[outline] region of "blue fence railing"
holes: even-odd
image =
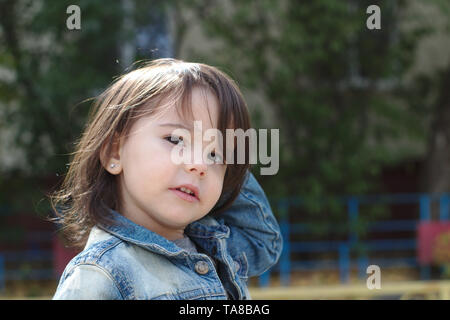
[[[0,251],[0,293],[6,288],[6,281],[39,280],[56,280],[58,276],[53,268],[53,260],[54,258],[52,249],[42,249],[45,247],[49,247],[54,236],[54,232],[38,232],[35,231],[27,233],[27,239],[28,244],[25,250],[4,250]]]
[[[417,241],[416,234],[411,238],[391,238],[372,240],[359,240],[356,232],[349,231],[344,241],[293,241],[294,235],[311,233],[308,224],[296,223],[289,223],[288,211],[292,207],[301,207],[303,202],[298,198],[280,200],[274,204],[273,209],[278,211],[280,218],[280,227],[284,243],[283,251],[277,264],[272,268],[259,277],[259,284],[263,287],[269,285],[272,272],[279,272],[281,285],[289,285],[291,281],[291,272],[296,271],[327,270],[338,270],[341,283],[348,283],[352,269],[357,269],[360,278],[367,277],[366,270],[368,266],[373,264],[378,265],[382,269],[405,266],[419,270],[421,279],[426,280],[431,278],[431,266],[420,266],[417,259]],[[437,202],[439,206],[439,221],[445,221],[449,220],[450,194],[391,194],[387,195],[361,196],[346,197],[341,200],[346,207],[350,227],[358,221],[361,205],[377,205],[381,204],[392,205],[413,204],[418,206],[417,211],[411,215],[411,219],[377,221],[370,223],[367,230],[379,232],[415,232],[419,223],[431,220],[431,205]],[[333,259],[324,259],[296,261],[291,257],[296,253],[334,253],[337,258]],[[410,255],[400,257],[380,258],[374,257],[374,253],[391,253],[396,251],[411,252]],[[364,246],[366,254],[352,259],[351,250],[358,244]]]
[[[422,279],[430,279],[431,273],[430,267],[419,265],[416,257],[417,241],[416,237],[397,239],[392,238],[372,240],[359,240],[356,232],[350,231],[344,241],[294,241],[294,235],[311,233],[310,225],[303,223],[289,223],[288,211],[292,207],[302,207],[302,201],[298,198],[280,200],[272,203],[274,211],[278,212],[281,231],[284,242],[282,254],[277,264],[258,278],[260,286],[266,286],[270,283],[271,273],[278,271],[282,285],[289,285],[291,281],[292,271],[330,270],[338,270],[341,283],[348,283],[352,269],[357,269],[360,277],[366,277],[366,267],[372,264],[379,265],[381,269],[402,266],[417,268]],[[358,221],[361,205],[370,205],[385,204],[390,205],[413,204],[418,206],[411,219],[376,221],[369,226],[370,231],[391,232],[416,231],[419,223],[431,220],[431,205],[437,202],[439,206],[439,220],[444,221],[449,220],[450,194],[433,195],[429,194],[391,194],[387,195],[350,197],[342,199],[343,203],[347,208],[347,215],[351,226]],[[51,267],[40,269],[36,268],[17,270],[7,270],[6,264],[14,262],[53,261],[52,251],[31,250],[20,252],[0,252],[0,291],[5,288],[5,280],[31,279],[35,280],[56,279],[57,275]],[[293,259],[293,253],[333,253],[338,257],[334,259],[298,260]],[[395,252],[396,251],[411,251],[410,255],[406,257],[384,258],[373,257],[371,253]],[[363,244],[367,250],[367,254],[353,259],[351,252],[355,244]],[[50,236],[38,234],[36,238],[49,240]]]

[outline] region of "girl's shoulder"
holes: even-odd
[[[110,297],[107,299],[116,299],[122,296],[121,292],[122,273],[116,266],[115,261],[120,260],[120,250],[115,250],[122,241],[122,240],[112,236],[107,239],[92,243],[88,246],[71,260],[66,267],[60,279],[54,299],[92,299],[89,297],[96,297],[93,299],[104,299],[101,297]]]
[[[67,265],[62,276],[63,277],[69,276],[77,266],[86,265],[90,265],[97,266],[103,269],[107,269],[115,264],[113,260],[120,260],[120,252],[124,250],[118,249],[123,242],[123,240],[96,227],[94,227],[91,231],[87,242],[84,249],[74,257],[71,260]]]
[[[74,257],[71,260],[67,265],[64,271],[63,277],[70,275],[77,266],[86,265],[95,265],[100,267],[104,267],[110,264],[107,260],[111,260],[111,251],[120,244],[122,240],[115,237],[111,237],[110,239],[97,242],[92,244],[88,247],[86,246],[84,250],[79,253]]]
[[[72,259],[71,263],[76,264],[82,264],[80,263],[89,264],[97,264],[103,259],[111,254],[111,251],[124,241],[112,235],[109,239],[99,241],[89,245],[85,247],[85,249]]]

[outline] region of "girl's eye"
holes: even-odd
[[[208,153],[208,158],[218,164],[224,164],[223,158],[220,154],[215,152],[215,151]]]
[[[181,143],[181,144],[185,143],[183,141],[183,137],[179,136],[168,136],[164,138],[166,140],[175,145],[177,145]]]

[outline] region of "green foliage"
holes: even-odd
[[[124,72],[129,66],[123,64],[120,60],[121,49],[124,43],[136,36],[124,28],[125,18],[122,1],[105,2],[85,0],[75,1],[35,1],[23,0],[17,1],[1,0],[0,8],[0,65],[15,74],[15,78],[10,82],[0,80],[0,98],[4,116],[0,120],[0,125],[17,131],[13,144],[24,151],[28,167],[23,170],[14,167],[14,172],[2,172],[0,203],[11,203],[15,211],[27,204],[29,211],[31,203],[43,210],[49,205],[42,202],[46,190],[38,186],[43,178],[57,178],[63,176],[70,158],[70,154],[85,125],[92,98],[109,85],[114,77]],[[152,12],[156,14],[163,9],[163,1],[146,2],[138,1],[130,21],[136,21],[134,26],[137,30],[142,26],[151,25],[152,21],[145,18],[145,13]],[[81,9],[81,30],[69,30],[66,26],[66,19],[70,16],[66,12],[67,6],[77,4]],[[23,186],[18,191],[10,189],[11,184]],[[141,51],[140,58],[150,58],[149,54]]]
[[[256,88],[264,93],[267,103],[276,116],[271,125],[280,129],[280,169],[277,175],[260,177],[266,191],[270,197],[301,196],[308,213],[314,216],[330,216],[330,220],[342,219],[346,206],[331,206],[326,199],[341,195],[355,195],[381,191],[378,182],[382,166],[416,155],[413,150],[388,148],[389,144],[403,138],[424,141],[425,129],[414,124],[420,123],[422,114],[410,109],[397,93],[402,87],[402,77],[411,65],[415,45],[425,31],[420,26],[403,33],[397,26],[398,16],[408,8],[406,1],[345,1],[321,0],[308,2],[288,1],[240,1],[232,1],[233,6],[225,11],[217,0],[206,5],[201,1],[193,1],[193,6],[201,16],[201,21],[211,39],[223,39],[226,47],[204,57],[198,52],[191,52],[192,56],[201,58],[228,71],[246,88]],[[382,12],[382,30],[368,30],[366,26],[366,8],[371,4],[379,5]]]
[[[131,15],[125,15],[121,1],[59,1],[1,0],[0,5],[0,65],[15,71],[16,77],[12,82],[0,82],[0,97],[5,116],[0,120],[0,125],[13,124],[18,127],[16,142],[25,153],[30,170],[26,172],[3,174],[1,201],[19,204],[10,190],[15,190],[27,199],[36,199],[35,193],[42,192],[29,182],[38,177],[63,175],[75,142],[82,131],[90,104],[82,101],[96,95],[129,66],[120,62],[120,49],[126,43],[135,39],[137,32],[163,16],[164,10],[171,6],[182,13],[186,6],[197,13],[211,40],[223,40],[226,47],[205,55],[194,50],[186,59],[198,60],[218,66],[231,75],[245,89],[258,89],[273,112],[273,119],[266,119],[263,106],[250,106],[255,112],[253,120],[256,127],[280,128],[280,169],[277,175],[259,177],[269,197],[301,196],[311,216],[342,220],[345,208],[332,200],[336,196],[362,194],[379,191],[378,178],[383,165],[397,162],[414,154],[414,150],[389,148],[390,144],[404,137],[423,142],[427,130],[419,124],[425,112],[421,97],[431,95],[434,87],[429,77],[417,80],[417,90],[410,92],[403,84],[403,77],[413,62],[416,43],[430,30],[422,23],[405,31],[398,29],[397,20],[408,7],[408,1],[349,1],[319,0],[307,2],[259,0],[234,0],[225,9],[223,1],[134,1],[135,9]],[[68,30],[65,25],[66,9],[71,3],[82,7],[82,31]],[[379,4],[382,12],[382,30],[366,29],[366,7],[371,4]],[[136,47],[135,59],[152,58],[151,53]],[[7,188],[18,178],[23,187],[22,191]],[[448,8],[443,0],[434,0],[443,8]],[[185,33],[179,28],[179,37]]]
[[[119,71],[114,61],[118,53],[116,42],[120,29],[116,22],[120,20],[120,11],[115,2],[105,6],[101,3],[89,1],[79,1],[83,7],[82,18],[82,32],[68,30],[65,25],[66,9],[73,2],[67,1],[44,1],[37,3],[27,1],[3,2],[4,9],[10,16],[8,21],[2,20],[1,27],[6,46],[6,57],[13,62],[14,70],[17,75],[15,90],[18,108],[7,110],[5,121],[14,124],[19,132],[15,142],[25,153],[27,162],[33,171],[32,175],[44,175],[62,171],[67,160],[66,154],[72,150],[69,143],[74,141],[87,114],[88,104],[76,106],[81,101],[91,96],[96,91],[107,85],[113,74]],[[27,43],[27,39],[32,39],[34,43]],[[22,18],[32,15],[33,19]]]

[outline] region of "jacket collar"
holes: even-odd
[[[109,208],[110,214],[109,218],[112,220],[113,224],[98,224],[98,227],[125,241],[130,242],[147,249],[153,251],[163,254],[172,256],[180,254],[183,250],[170,241],[154,232],[147,229],[133,222],[114,210]],[[185,234],[190,237],[194,237],[198,241],[206,241],[213,238],[228,238],[230,232],[228,227],[220,224],[213,218],[209,216],[205,216],[205,217],[188,225],[185,229]]]

